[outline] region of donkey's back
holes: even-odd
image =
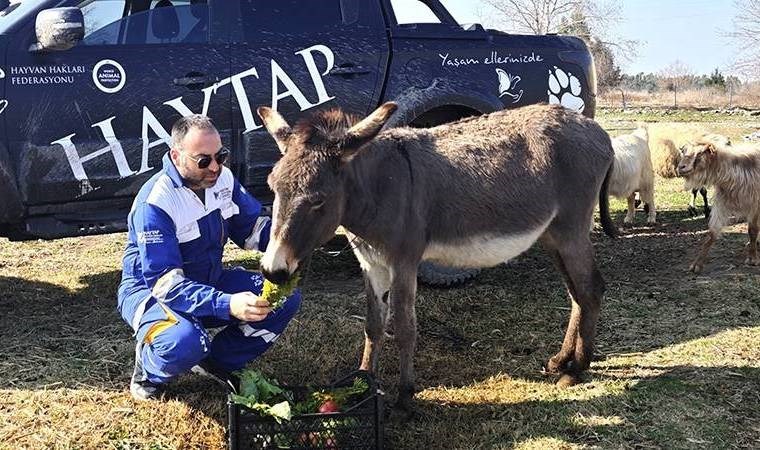
[[[614,158],[609,135],[593,121],[556,105],[535,105],[514,110],[502,111],[425,130],[408,129],[390,130],[380,135],[377,139],[401,142],[407,147],[411,165],[419,175],[415,177],[413,193],[414,211],[420,211],[431,247],[425,253],[425,258],[463,265],[490,265],[515,252],[523,251],[542,235],[553,221],[557,221],[569,231],[587,233],[595,205],[599,200],[606,209],[606,192],[602,188]],[[489,257],[484,255],[498,248],[505,250]],[[452,258],[459,253],[462,257],[470,254],[470,259]],[[442,251],[447,246],[455,249]]]

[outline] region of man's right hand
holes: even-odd
[[[234,317],[247,322],[257,322],[261,321],[272,311],[267,302],[250,291],[231,294],[230,305],[230,314]]]

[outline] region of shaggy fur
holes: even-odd
[[[641,199],[648,208],[647,222],[653,224],[656,220],[656,210],[654,200],[654,174],[648,141],[647,128],[639,128],[630,134],[618,136],[612,139],[612,145],[615,152],[615,160],[613,172],[610,180],[609,193],[615,197],[627,199],[628,209],[624,222],[633,223],[635,212],[635,193],[639,192]]]
[[[711,246],[719,237],[724,226],[730,223],[730,217],[734,215],[747,218],[749,228],[749,241],[747,263],[756,266],[760,261],[757,256],[757,237],[760,224],[760,147],[749,145],[731,146],[717,144],[713,141],[704,139],[692,144],[686,145],[678,168],[679,174],[685,177],[688,186],[713,186],[715,190],[713,201],[713,207],[709,222],[709,232],[696,259],[689,269],[697,273],[703,269],[707,254]]]
[[[731,145],[730,139],[725,136],[717,134],[697,132],[693,130],[687,131],[683,131],[669,130],[673,134],[672,139],[661,136],[650,138],[650,148],[654,172],[659,176],[665,178],[674,178],[678,176],[678,166],[681,156],[680,147],[690,142],[697,141],[711,142],[720,146],[726,146]],[[692,197],[688,209],[691,215],[697,215],[696,202],[697,193],[701,194],[703,200],[705,216],[709,217],[710,211],[707,195],[707,190],[703,185],[691,188]]]

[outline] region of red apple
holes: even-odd
[[[326,401],[319,407],[318,411],[323,414],[326,413],[340,412],[338,404],[335,401],[330,399]]]

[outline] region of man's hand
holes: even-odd
[[[257,322],[262,320],[272,311],[267,302],[251,292],[243,292],[232,294],[230,302],[230,314],[235,317],[243,321],[250,322]]]

